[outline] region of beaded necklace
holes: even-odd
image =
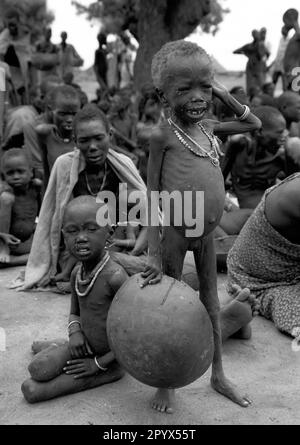
[[[94,197],[96,197],[100,191],[101,192],[103,190],[107,177],[107,164],[105,161],[104,170],[104,174],[102,182],[99,189],[96,193],[93,192],[88,181],[88,178],[86,170],[85,171],[85,179],[87,188],[89,193]]]
[[[76,292],[79,297],[85,297],[88,295],[92,288],[98,276],[105,266],[111,257],[107,251],[105,255],[89,275],[89,278],[85,280],[82,279],[83,265],[81,264],[77,272],[75,279],[75,288]],[[82,293],[79,289],[79,285],[84,286],[84,285],[88,285],[85,291],[83,292]]]
[[[211,151],[208,151],[199,145],[197,141],[196,141],[174,122],[170,117],[168,120],[169,125],[176,128],[172,128],[174,133],[182,145],[190,150],[194,155],[201,157],[209,157],[213,165],[217,167],[220,165],[219,158],[218,144],[215,140],[215,138],[210,135],[199,121],[196,125],[201,129],[201,130],[208,139],[211,145],[212,149]],[[197,151],[186,141],[182,135],[183,135],[188,139],[196,146],[201,150],[201,152]]]

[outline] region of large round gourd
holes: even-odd
[[[138,274],[128,279],[116,294],[110,308],[107,320],[107,331],[110,346],[120,364],[134,377],[141,382],[154,387],[163,388],[178,388],[188,385],[204,374],[211,364],[213,356],[213,331],[211,321],[205,308],[199,299],[199,295],[187,285],[167,276],[163,276],[162,281],[156,285],[149,285],[142,289],[141,285],[144,279]]]

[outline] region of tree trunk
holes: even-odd
[[[170,34],[165,25],[164,19],[167,6],[167,0],[142,0],[140,8],[138,33],[139,37],[139,48],[135,64],[135,86],[139,91],[145,83],[151,83],[151,65],[153,56],[161,47],[165,43],[171,38]]]
[[[189,35],[198,25],[203,17],[210,12],[210,0],[142,0],[140,4],[139,21],[138,26],[139,44],[140,44],[135,65],[135,86],[139,91],[144,84],[152,82],[151,75],[151,65],[154,54],[167,42],[172,40],[181,39]]]

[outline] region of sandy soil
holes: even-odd
[[[99,388],[47,402],[34,405],[27,404],[20,390],[21,383],[28,377],[27,367],[31,357],[30,347],[33,340],[60,337],[65,337],[69,306],[69,297],[47,293],[19,293],[6,289],[6,284],[16,277],[19,269],[0,270],[0,326],[5,329],[7,339],[6,352],[0,352],[0,424],[9,425],[82,425],[86,424],[105,425],[197,425],[220,424],[300,424],[298,396],[300,388],[299,370],[300,366],[300,352],[292,352],[291,339],[276,331],[272,323],[259,317],[253,321],[253,338],[249,341],[229,340],[224,347],[224,364],[227,375],[233,380],[240,389],[251,396],[254,405],[244,410],[213,391],[209,384],[210,371],[193,384],[178,391],[178,409],[174,415],[162,415],[151,410],[148,404],[154,390],[138,382],[128,375],[119,382]],[[219,292],[221,300],[225,298],[225,276],[219,275]]]

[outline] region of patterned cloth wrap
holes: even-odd
[[[300,245],[293,244],[276,231],[267,220],[265,213],[265,204],[268,194],[285,182],[292,180],[296,177],[300,178],[300,172],[287,178],[281,183],[267,190],[264,196],[242,230],[228,256],[227,262],[228,272],[228,293],[233,294],[232,285],[237,284],[243,288],[248,287],[252,293],[258,300],[260,304],[260,314],[266,318],[272,320],[278,329],[295,337],[300,336]]]

